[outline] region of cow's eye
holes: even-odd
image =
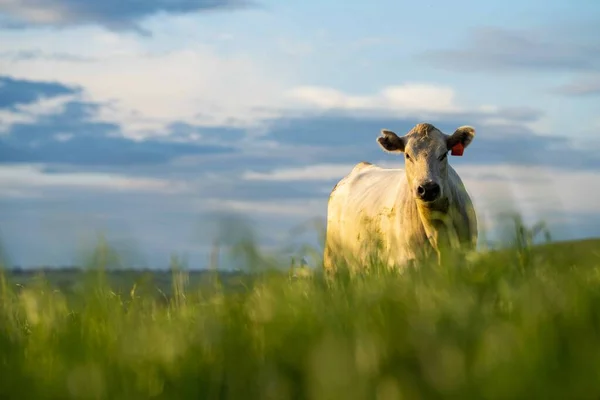
[[[447,153],[442,154],[439,158],[438,157],[439,161],[443,161],[447,156]]]
[[[411,160],[411,158],[409,154],[405,153],[405,157],[407,160]]]

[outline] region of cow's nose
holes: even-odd
[[[427,182],[418,186],[417,190],[417,194],[420,199],[424,201],[429,202],[436,200],[440,194],[440,187],[437,183],[433,182]]]

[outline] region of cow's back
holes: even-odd
[[[406,188],[403,169],[386,169],[370,164],[360,163],[352,171],[337,184],[330,196],[328,204],[326,244],[325,258],[324,262],[326,268],[331,267],[333,250],[337,256],[351,263],[354,256],[356,262],[364,262],[368,251],[374,251],[376,243],[374,239],[381,240],[380,244],[384,250],[398,248],[398,241],[401,228],[399,215],[403,212],[401,205],[401,200],[405,194]],[[379,256],[386,256],[379,251]]]

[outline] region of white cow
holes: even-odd
[[[384,129],[377,141],[386,152],[404,153],[405,169],[385,169],[367,162],[358,163],[348,175],[341,179],[331,192],[328,204],[324,267],[329,271],[338,261],[365,263],[376,246],[379,258],[390,267],[406,265],[410,261],[429,255],[440,256],[440,250],[445,246],[475,249],[477,242],[477,221],[472,202],[458,174],[449,164],[447,156],[449,151],[456,155],[462,155],[462,150],[469,146],[475,135],[475,129],[469,126],[461,126],[451,135],[445,134],[430,124],[422,123],[417,125],[403,137]],[[378,234],[378,242],[373,241],[372,233]]]

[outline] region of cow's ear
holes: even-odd
[[[377,141],[384,150],[388,152],[404,152],[405,147],[405,143],[403,138],[399,137],[392,131],[385,129],[381,129],[381,135],[383,136],[377,138]]]
[[[457,145],[462,147],[463,149],[467,148],[474,138],[475,134],[475,129],[470,126],[462,126],[457,128],[453,134],[447,137],[447,146],[448,150],[454,149]]]

